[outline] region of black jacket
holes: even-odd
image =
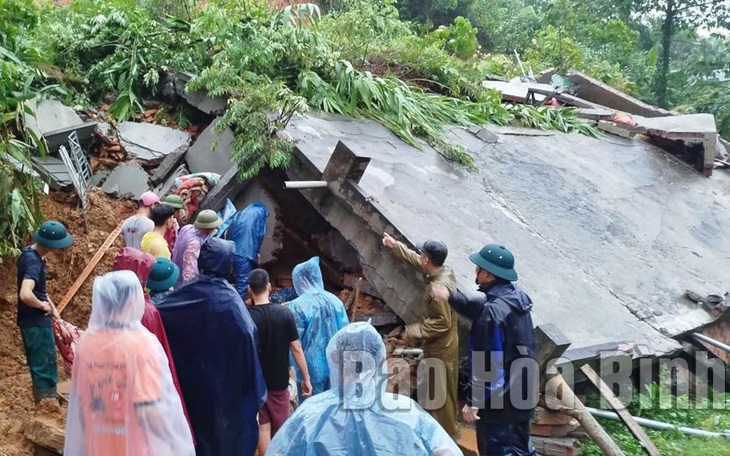
[[[536,339],[531,317],[532,302],[529,296],[510,282],[501,281],[481,285],[480,290],[487,298],[469,299],[459,290],[452,293],[449,302],[454,310],[472,321],[471,335],[469,343],[469,360],[470,372],[467,396],[469,404],[480,408],[480,420],[489,423],[516,423],[530,420],[538,397],[538,370],[536,360]]]

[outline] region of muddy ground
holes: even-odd
[[[0,267],[0,314],[0,455],[35,455],[33,445],[23,439],[23,428],[27,420],[33,416],[35,409],[32,398],[30,377],[22,350],[20,334],[16,324],[16,270],[14,260],[6,260]],[[88,218],[89,233],[84,233],[83,218],[79,210],[55,201],[52,195],[41,203],[44,220],[58,220],[63,222],[75,238],[74,244],[65,253],[47,256],[47,283],[49,295],[57,304],[117,224],[135,212],[135,206],[133,202],[111,200],[98,190],[89,194],[90,206]],[[121,246],[118,239],[107,252],[71,302],[62,313],[62,318],[82,328],[86,328],[90,313],[93,276],[110,271],[114,256]],[[47,403],[39,413],[62,424],[65,417],[65,407],[52,413],[46,413]],[[59,356],[59,376],[61,381],[68,379]]]
[[[40,454],[34,446],[24,438],[23,433],[27,422],[34,417],[41,417],[44,423],[56,423],[56,427],[63,429],[65,424],[66,403],[59,408],[43,404],[37,408],[33,404],[30,378],[23,354],[20,333],[16,324],[16,271],[14,259],[6,259],[0,266],[0,276],[4,278],[0,283],[0,456]],[[66,202],[67,194],[53,194],[43,200],[41,206],[44,220],[59,220],[65,224],[74,237],[75,243],[65,252],[47,256],[47,284],[49,296],[58,304],[93,256],[118,224],[136,211],[136,205],[132,202],[111,199],[95,188],[89,195],[88,233],[84,233],[84,221],[80,211]],[[61,314],[63,319],[83,329],[87,327],[91,309],[92,284],[94,276],[110,272],[114,257],[122,245],[118,238]],[[384,309],[382,302],[364,294],[355,302],[353,290],[339,290],[339,296],[346,305],[350,316],[367,315]],[[307,254],[292,251],[269,267],[273,282],[280,286],[290,286],[290,276],[293,265],[306,259]],[[58,361],[60,383],[68,379],[60,355]],[[388,340],[389,352],[394,348]]]

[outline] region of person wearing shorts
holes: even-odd
[[[289,382],[289,352],[303,374],[302,391],[303,396],[311,396],[312,388],[303,351],[292,312],[283,305],[270,303],[269,296],[271,289],[268,273],[262,269],[254,269],[249,276],[248,291],[254,305],[249,308],[249,312],[258,330],[258,343],[259,359],[268,391],[267,399],[259,412],[259,433],[258,448],[259,454],[265,454],[272,437],[288,418],[290,411]]]

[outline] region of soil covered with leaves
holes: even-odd
[[[0,374],[0,451],[0,455],[33,455],[33,447],[23,439],[23,426],[37,412],[33,403],[31,381],[22,348],[20,333],[16,324],[16,312],[17,294],[15,261],[7,260],[0,267],[0,275],[5,279],[0,282]],[[53,196],[41,199],[40,204],[44,219],[62,221],[74,237],[74,244],[63,253],[51,254],[47,257],[47,284],[49,296],[58,303],[117,224],[136,211],[135,205],[128,201],[111,200],[98,190],[89,194],[88,234],[84,232],[83,218],[79,210],[55,201]],[[107,252],[86,281],[62,313],[62,318],[82,328],[87,326],[91,308],[91,294],[94,276],[110,271],[114,256],[121,246],[119,238]],[[61,423],[65,421],[65,409],[58,410],[54,407],[55,413],[50,417]],[[58,361],[60,381],[68,379],[60,356]]]

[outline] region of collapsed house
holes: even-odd
[[[318,254],[327,283],[339,289],[355,289],[377,304],[361,313],[347,307],[354,320],[368,319],[383,329],[416,321],[425,311],[416,305],[422,289],[421,277],[398,264],[380,242],[385,231],[412,246],[431,237],[449,245],[449,262],[462,289],[473,289],[474,267],[466,257],[486,243],[497,242],[514,251],[521,284],[533,298],[535,325],[552,324],[570,341],[562,359],[580,365],[606,354],[627,354],[635,359],[673,355],[704,344],[695,333],[722,339],[728,328],[703,306],[684,297],[688,288],[703,296],[723,293],[730,274],[722,267],[730,255],[725,226],[729,221],[730,192],[726,173],[706,177],[722,147],[705,117],[697,125],[671,113],[653,117],[636,115],[638,127],[612,122],[617,109],[560,93],[563,102],[587,103],[580,114],[611,134],[599,138],[513,127],[450,128],[446,139],[465,148],[474,158],[479,170],[473,173],[449,162],[430,146],[412,147],[377,122],[320,113],[293,118],[282,135],[295,140],[293,164],[285,170],[264,170],[255,178],[241,183],[232,157],[233,136],[229,129],[217,134],[214,119],[191,146],[188,133],[149,124],[129,123],[118,125],[118,140],[105,143],[107,169],[100,169],[91,180],[111,195],[135,197],[151,187],[162,196],[179,186],[181,178],[196,173],[213,173],[216,177],[197,208],[222,210],[229,199],[239,210],[256,201],[264,203],[270,213],[260,259],[281,288],[292,285],[287,277],[295,263]],[[226,105],[201,93],[185,94],[183,83],[175,79],[177,94],[211,118]],[[686,160],[660,139],[699,146],[698,159]],[[515,95],[523,101],[538,94],[544,100],[556,93],[534,85]],[[87,138],[88,123],[78,120],[64,126]],[[36,171],[48,177],[47,164],[34,163]],[[61,175],[55,180],[68,186],[71,179]],[[728,357],[720,350],[712,353],[724,360]]]

